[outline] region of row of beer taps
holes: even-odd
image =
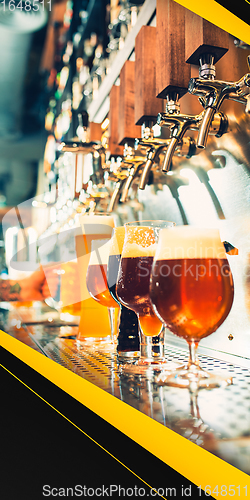
[[[112,171],[107,165],[109,178],[115,180],[115,187],[109,202],[108,211],[112,212],[118,200],[122,202],[127,201],[129,190],[134,179],[139,178],[139,189],[144,190],[146,185],[150,182],[150,177],[152,166],[159,161],[159,156],[163,154],[162,171],[166,173],[171,170],[173,155],[190,158],[206,147],[208,135],[220,137],[229,130],[229,119],[220,109],[222,104],[225,99],[236,101],[245,105],[245,112],[250,114],[250,73],[245,74],[241,79],[235,82],[216,80],[216,72],[214,64],[214,57],[211,53],[200,56],[199,77],[190,79],[187,91],[191,94],[197,96],[203,110],[197,115],[184,114],[180,112],[180,101],[178,91],[170,92],[166,95],[166,112],[158,114],[156,123],[161,127],[167,127],[169,131],[169,138],[163,138],[155,137],[153,130],[154,122],[148,121],[143,124],[141,137],[136,139],[133,144],[125,144],[123,156],[116,169]],[[95,143],[80,143],[73,145],[66,144],[62,145],[62,152],[67,151],[83,152],[89,151],[99,154],[103,153],[103,147]],[[198,132],[196,140],[186,135],[189,130],[194,130]],[[247,60],[249,70],[250,72],[250,55]]]

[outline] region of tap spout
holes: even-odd
[[[211,123],[212,123],[215,112],[215,109],[208,107],[205,112],[199,130],[197,138],[197,147],[203,149],[207,143],[207,140]]]
[[[122,203],[126,202],[128,197],[128,193],[131,185],[134,178],[134,173],[131,171],[131,172],[128,177],[125,183],[120,200]],[[132,170],[133,170],[134,169],[130,169]]]
[[[166,155],[164,160],[163,169],[162,167],[163,172],[169,171],[171,167],[171,162],[176,149],[182,142],[182,140],[187,130],[192,129],[197,129],[202,119],[203,112],[198,115],[187,115],[181,114],[171,115],[167,113],[158,113],[157,123],[161,126],[165,126],[170,127],[171,134]]]
[[[122,195],[120,199],[121,202],[126,202],[128,197],[128,193],[131,185],[134,179],[139,173],[144,162],[138,162],[138,163],[132,166],[129,171],[129,174],[125,182],[124,189],[123,187]]]
[[[144,190],[148,181],[149,174],[154,163],[155,155],[155,151],[152,149],[151,149],[148,154],[146,163],[145,164],[140,180],[139,189]]]
[[[172,159],[176,149],[179,141],[178,140],[176,137],[172,137],[172,139],[171,139],[165,156],[163,165],[162,170],[163,172],[167,172],[170,170],[171,166]]]
[[[189,93],[198,96],[203,106],[205,111],[203,116],[202,123],[199,129],[197,140],[197,147],[202,148],[206,147],[210,126],[217,111],[219,111],[221,105],[225,98],[239,102],[245,103],[247,106],[248,97],[250,93],[250,74],[246,74],[238,82],[229,82],[217,80],[208,80],[201,78],[191,78],[189,84],[188,89]]]
[[[123,184],[124,184],[125,179],[120,179],[120,180],[116,182],[116,185],[111,198],[110,201],[107,211],[109,213],[111,213],[113,211],[115,206],[119,199]]]
[[[161,152],[163,150],[167,148],[168,146],[169,140],[167,139],[161,140],[163,139],[156,139],[148,145],[151,146],[148,150],[147,155],[147,159],[141,175],[139,187],[139,189],[144,190],[148,180],[151,169],[158,156]]]

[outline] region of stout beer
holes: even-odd
[[[120,305],[120,319],[117,342],[117,352],[121,355],[129,354],[140,350],[138,327],[138,318],[134,311],[126,307],[120,302],[116,292],[116,286],[120,263],[125,234],[125,227],[118,227],[113,230],[113,235],[111,240],[107,274],[107,280],[110,293],[115,301]]]
[[[144,335],[153,337],[159,335],[162,329],[162,323],[154,312],[149,295],[150,275],[156,246],[155,241],[154,230],[149,227],[144,227],[133,226],[126,227],[127,233],[123,249],[121,262],[117,284],[117,295],[121,303],[135,312],[138,316],[140,325]]]

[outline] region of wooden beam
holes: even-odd
[[[156,61],[155,63],[156,55],[156,28],[151,26],[143,26],[136,38],[135,43],[135,83],[136,81],[135,90],[135,124],[140,125],[147,120],[150,120],[156,122],[157,114],[163,110],[163,102],[156,98]]]
[[[166,98],[166,94],[170,92],[178,92],[180,97],[186,93],[191,75],[191,70],[190,65],[185,62],[185,11],[186,9],[172,0],[157,0],[156,21],[157,19],[157,32],[156,45],[157,49],[156,56],[156,91],[157,97]]]

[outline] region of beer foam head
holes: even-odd
[[[95,234],[110,234],[110,236],[115,225],[114,222],[114,218],[110,215],[84,215],[79,217],[79,222],[81,226],[82,232],[82,233],[86,235]]]
[[[151,256],[155,256],[156,244],[154,230],[152,227],[142,226],[125,226],[125,237],[122,254],[122,257],[130,257]]]
[[[189,226],[178,226],[176,227],[163,229],[160,231],[159,240],[155,257],[156,260],[190,259],[209,258],[219,258],[221,259],[226,258],[225,248],[221,241],[219,231],[218,229],[204,228],[200,228]]]
[[[93,240],[91,244],[91,253],[89,263],[89,265],[107,265],[108,263],[110,247],[110,239],[103,239],[99,240]]]
[[[119,227],[117,227],[113,229],[112,237],[110,243],[110,255],[121,255],[123,247],[125,235],[125,227],[123,226]]]

